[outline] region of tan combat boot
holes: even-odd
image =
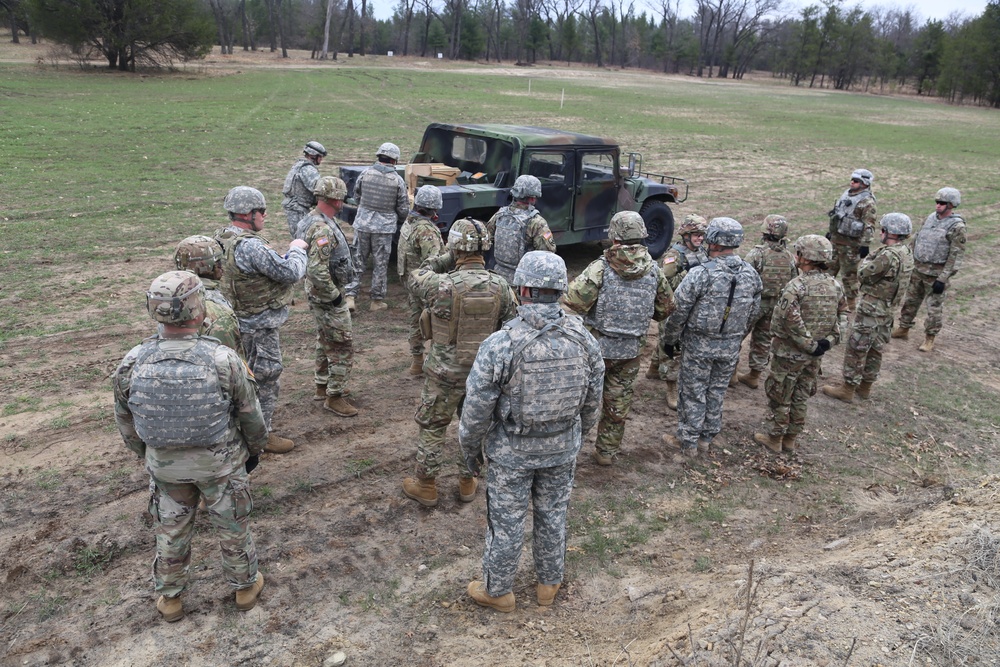
[[[927,334],[924,341],[918,348],[919,351],[924,352],[929,352],[933,351],[936,336],[934,335]]]
[[[675,411],[677,410],[677,403],[678,399],[677,394],[677,385],[676,381],[668,381],[666,383],[666,404],[668,409]]]
[[[516,605],[513,592],[509,592],[503,596],[495,597],[490,596],[486,590],[484,582],[480,581],[473,581],[468,584],[467,593],[473,601],[482,606],[489,607],[501,612],[508,613],[514,611]]]
[[[737,387],[739,383],[738,378],[738,370],[734,370],[733,374],[729,380],[728,387],[733,388]]]
[[[539,606],[549,606],[553,604],[555,596],[560,588],[561,584],[547,585],[538,583],[536,586],[536,598]]]
[[[370,304],[369,308],[370,312],[376,312],[386,310],[388,309],[388,305],[386,304],[384,300],[378,299],[380,300],[373,300]]]
[[[871,389],[874,383],[867,381],[862,381],[856,389],[855,392],[857,396],[862,399],[867,399],[870,397]]]
[[[793,452],[797,449],[796,440],[797,434],[786,434],[781,438],[781,448],[783,452]]]
[[[422,375],[422,369],[424,356],[421,352],[421,354],[412,355],[411,361],[411,365],[408,371],[410,375],[417,376]]]
[[[650,363],[646,371],[645,376],[646,378],[655,380],[659,379],[659,364],[655,358],[650,360]]]
[[[157,611],[161,614],[163,620],[169,623],[175,622],[183,618],[185,614],[180,596],[172,597],[160,596],[156,604]]]
[[[478,486],[478,480],[473,477],[459,477],[459,497],[462,502],[468,503],[474,501]]]
[[[754,433],[753,437],[754,441],[763,446],[770,451],[776,453],[781,453],[783,445],[781,437],[763,433]]]
[[[315,392],[313,400],[320,401],[325,401],[327,397],[327,384],[315,384]]]
[[[356,416],[358,412],[357,408],[348,403],[344,397],[339,396],[337,397],[328,397],[324,403],[323,408],[341,417],[346,418]]]
[[[593,459],[597,465],[602,466],[613,466],[613,455],[603,453],[599,450],[595,450],[593,454]]]
[[[346,296],[346,304],[350,312],[353,313],[356,311],[356,305],[354,296]]]
[[[264,575],[258,571],[256,580],[251,587],[243,589],[237,590],[235,595],[237,609],[241,611],[247,611],[253,609],[264,586]]]
[[[842,401],[846,403],[852,403],[855,395],[855,387],[845,383],[837,386],[829,385],[822,387],[823,394]]]
[[[747,374],[738,374],[738,382],[752,389],[757,389],[759,385],[760,370],[752,369]]]
[[[294,442],[290,439],[284,438],[277,435],[272,432],[268,436],[268,440],[263,451],[274,453],[286,453],[291,451],[294,447]]]
[[[436,485],[436,479],[432,477],[424,477],[419,475],[415,478],[405,478],[403,481],[403,494],[426,507],[435,507],[438,503],[438,495]]]
[[[909,329],[901,327],[895,327],[891,333],[891,338],[896,339],[908,339]]]

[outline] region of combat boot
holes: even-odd
[[[318,384],[318,382],[315,386],[315,392],[313,400],[321,401],[325,401],[327,397],[327,384]]]
[[[712,441],[703,438],[699,438],[696,444],[697,451],[702,455],[708,454],[711,448]]]
[[[156,604],[157,611],[161,614],[163,620],[169,623],[175,622],[183,618],[185,614],[180,596],[172,597],[160,596]]]
[[[549,606],[553,604],[556,595],[562,584],[547,585],[538,583],[536,586],[536,598],[539,606]]]
[[[855,388],[856,387],[843,383],[837,386],[829,385],[822,387],[823,394],[842,401],[846,403],[852,403],[855,395]]]
[[[358,415],[358,410],[345,400],[343,396],[333,397],[332,396],[327,398],[323,406],[325,410],[332,412],[338,416],[348,418]]]
[[[384,300],[379,299],[371,301],[369,308],[370,312],[376,312],[386,310],[388,309],[388,305],[386,304]]]
[[[436,479],[433,477],[426,477],[418,475],[416,478],[405,478],[403,481],[403,494],[426,507],[435,507],[438,503],[438,496],[436,484]]]
[[[786,433],[781,440],[781,447],[782,451],[790,453],[795,451],[797,447],[796,440],[797,434],[790,434]]]
[[[490,596],[486,590],[484,582],[478,581],[473,581],[468,584],[467,592],[471,599],[479,605],[492,608],[498,611],[506,613],[513,612],[516,606],[514,595],[511,591],[502,596],[496,597]]]
[[[274,453],[286,453],[291,451],[294,447],[294,442],[290,439],[281,437],[272,432],[268,434],[268,440],[263,451]]]
[[[733,388],[737,387],[739,383],[738,380],[738,369],[734,369],[733,373],[729,380],[728,387]]]
[[[776,453],[781,453],[783,446],[783,442],[781,437],[763,433],[754,433],[753,437],[754,441],[763,446],[770,451]]]
[[[422,371],[424,356],[421,352],[421,354],[412,355],[411,361],[411,365],[408,371],[410,375],[417,376],[422,375]]]
[[[757,389],[759,385],[760,370],[752,369],[747,374],[738,374],[738,381],[752,389]]]
[[[478,480],[473,477],[459,477],[459,497],[462,502],[467,503],[474,501],[478,486]]]
[[[856,389],[855,392],[858,397],[862,399],[867,399],[870,397],[871,389],[874,383],[869,381],[862,381]]]
[[[646,371],[645,376],[646,378],[655,380],[659,379],[659,365],[656,359],[651,359],[649,366]]]
[[[896,339],[908,339],[909,332],[909,328],[897,327],[892,330],[891,334],[891,338]]]
[[[613,466],[613,455],[603,453],[599,450],[595,450],[593,454],[593,458],[597,465],[602,466]]]
[[[264,577],[262,573],[258,572],[257,577],[252,586],[248,588],[237,590],[235,595],[237,609],[241,611],[247,611],[253,609],[264,586]]]
[[[677,385],[676,381],[668,381],[666,383],[666,404],[668,409],[675,411],[677,410],[677,404],[678,400],[677,391]]]
[[[356,309],[355,297],[348,295],[345,299],[349,312],[354,313]]]
[[[917,349],[922,352],[930,352],[934,350],[935,335],[926,334],[924,342]]]
[[[857,297],[851,297],[847,298],[847,302],[848,310],[853,313],[855,309],[857,301]]]

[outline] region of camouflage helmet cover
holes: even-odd
[[[471,218],[465,218],[456,221],[450,228],[447,244],[450,249],[460,251],[478,253],[488,250],[491,246],[490,236],[484,224]]]
[[[883,215],[880,221],[880,227],[889,234],[893,234],[899,236],[909,236],[912,232],[912,223],[910,218],[905,214],[897,212],[894,212]]]
[[[944,187],[937,191],[935,198],[936,201],[944,201],[949,203],[954,209],[961,205],[961,195],[959,190],[951,187]]]
[[[537,288],[545,288],[564,292],[567,288],[567,270],[563,258],[552,252],[535,250],[526,253],[519,262],[512,281],[513,286]]]
[[[422,185],[416,192],[414,199],[414,205],[421,208],[426,209],[438,210],[442,207],[443,201],[440,189],[436,186],[432,185]]]
[[[766,217],[762,223],[760,233],[773,236],[779,239],[786,237],[788,227],[788,222],[782,215],[772,214]]]
[[[709,224],[705,233],[705,242],[725,247],[737,247],[742,244],[744,236],[742,225],[733,218],[725,217],[713,218]]]
[[[639,213],[632,211],[622,211],[612,216],[609,226],[608,234],[610,239],[619,241],[634,240],[641,240],[646,238],[647,232],[643,219]]]
[[[198,275],[210,276],[221,262],[223,255],[223,250],[219,243],[207,236],[201,235],[195,235],[183,239],[178,245],[175,251],[174,258],[175,267],[179,271],[189,271]]]
[[[254,188],[246,186],[238,186],[231,189],[224,199],[224,208],[231,213],[240,214],[248,214],[257,209],[266,209],[266,202],[264,196],[260,191]]]
[[[316,141],[308,141],[303,150],[304,154],[311,156],[325,157],[327,155],[327,151],[323,145]]]
[[[523,199],[529,197],[541,197],[541,183],[537,177],[529,175],[522,175],[516,179],[511,189],[511,195],[516,200]]]
[[[345,183],[341,178],[333,176],[326,176],[317,180],[313,190],[313,194],[318,197],[335,200],[344,200],[347,196],[347,187]]]
[[[811,234],[800,237],[794,245],[795,252],[804,259],[813,262],[830,263],[833,258],[833,247],[831,242],[823,236],[815,234]]]
[[[866,169],[857,169],[852,172],[851,177],[852,179],[856,179],[866,187],[870,187],[873,177],[872,172]]]
[[[384,156],[399,161],[401,153],[398,146],[390,142],[384,142],[378,149],[376,155],[379,156]]]
[[[206,312],[203,299],[204,288],[201,280],[193,273],[186,271],[172,271],[162,274],[153,280],[147,293],[147,310],[152,318],[160,323],[177,325],[186,323],[204,316]]]
[[[708,224],[705,218],[696,214],[688,214],[685,217],[679,229],[679,234],[683,236],[691,234],[704,234]]]

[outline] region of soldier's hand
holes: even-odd
[[[860,258],[864,258],[868,256],[870,251],[869,246],[859,246],[859,251],[858,253]]]
[[[831,342],[827,339],[823,338],[818,341],[816,349],[810,355],[817,357],[821,356],[831,348]]]
[[[662,346],[662,349],[665,355],[671,360],[675,358],[675,344],[664,343]]]
[[[941,294],[945,291],[946,285],[945,283],[939,280],[935,280],[932,286],[932,292],[935,294]]]
[[[252,455],[247,458],[245,465],[245,469],[247,474],[251,472],[258,466],[259,462],[259,455]]]
[[[298,248],[304,251],[308,251],[309,247],[308,243],[300,239],[294,239],[289,245],[290,249],[294,248]]]
[[[828,240],[832,240],[832,234],[831,232],[827,232],[824,237]]]

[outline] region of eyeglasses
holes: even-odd
[[[935,203],[936,205],[940,205],[945,206],[950,205],[950,202],[938,200],[936,200]]]
[[[862,181],[860,179],[852,178],[850,182],[855,183],[861,183]]]
[[[260,209],[255,209],[251,212],[259,212],[262,216],[265,215],[266,215],[266,208],[258,208]]]

